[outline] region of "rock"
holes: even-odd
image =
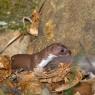
[[[35,41],[32,42],[32,47],[34,48],[34,52],[39,51],[41,49],[54,42],[59,42],[63,43],[69,47],[72,51],[74,56],[80,53],[82,49],[80,46],[79,42],[81,41],[83,44],[85,48],[87,53],[94,54],[95,54],[95,42],[94,38],[95,32],[94,25],[95,27],[95,5],[94,7],[95,1],[93,0],[59,0],[46,0],[46,1],[42,9],[42,13],[41,18],[39,29],[39,37],[37,37]]]

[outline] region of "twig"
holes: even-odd
[[[21,34],[17,35],[10,40],[3,48],[3,49],[0,50],[0,54],[2,54],[9,46],[19,38],[23,35],[20,33]]]
[[[45,4],[45,2],[48,0],[44,0],[41,5],[39,9],[38,10],[39,14],[41,12],[43,7]]]
[[[32,19],[29,17],[23,17],[23,25],[25,28],[25,20],[30,21],[28,22],[32,23]]]

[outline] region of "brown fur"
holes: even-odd
[[[71,54],[71,51],[65,46],[59,43],[53,43],[55,44],[51,44],[51,45],[46,47],[46,48],[39,52],[35,54],[17,54],[11,57],[11,59],[12,69],[15,70],[23,68],[25,70],[33,70],[34,67],[38,65],[36,64],[38,64],[42,61],[40,60],[47,58],[49,54],[53,54],[57,56],[69,54]]]

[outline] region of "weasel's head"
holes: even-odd
[[[70,55],[71,55],[71,51],[65,46],[59,43],[55,43],[53,44],[52,44],[44,49],[44,54],[45,52],[47,56],[41,60],[41,61],[36,67],[35,71],[40,72],[42,72],[44,67],[55,58],[61,56],[65,55],[63,56],[67,55],[65,56]]]
[[[66,55],[71,55],[71,51],[65,46],[63,44],[57,43],[53,43],[55,44],[50,44],[52,45],[48,46],[48,53],[50,53],[56,56],[60,56],[64,55],[68,56]]]

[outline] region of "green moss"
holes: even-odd
[[[74,95],[73,90],[73,88],[71,88],[69,89],[64,91],[64,95]]]
[[[22,19],[25,15],[26,16],[31,16],[31,14],[34,8],[35,9],[38,5],[40,0],[0,0],[0,21],[6,21],[4,22],[8,23],[8,28],[11,29],[17,29],[21,28],[22,30],[22,24],[23,26]]]

